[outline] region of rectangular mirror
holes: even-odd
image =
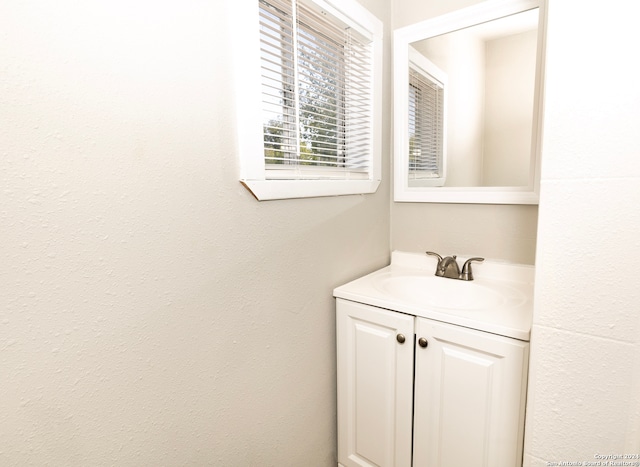
[[[477,5],[398,29],[394,33],[394,201],[518,204],[537,204],[539,187],[541,108],[544,47],[544,0],[488,0]]]

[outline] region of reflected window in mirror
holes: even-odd
[[[409,148],[408,167],[408,186],[444,186],[446,181],[446,102],[447,78],[446,74],[425,57],[410,47],[409,54],[408,113]]]

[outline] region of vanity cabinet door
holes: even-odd
[[[528,343],[514,339],[420,318],[416,318],[416,352],[414,442],[414,467],[512,467],[521,465]]]
[[[338,462],[344,467],[359,466],[408,467],[411,463],[412,414],[413,362],[414,350],[414,317],[345,300],[337,299],[337,306]]]

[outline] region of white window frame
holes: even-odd
[[[380,20],[354,0],[296,0],[310,4],[351,25],[362,34],[372,36],[373,66],[371,107],[372,111],[371,152],[368,178],[359,180],[339,179],[266,179],[263,143],[260,40],[258,0],[246,1],[236,0],[230,4],[232,34],[236,35],[233,46],[235,69],[237,143],[239,155],[240,182],[259,200],[265,200],[374,193],[378,188],[381,178],[382,89],[382,40],[383,26]]]

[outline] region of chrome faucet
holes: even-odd
[[[461,272],[456,259],[456,255],[444,257],[434,252],[427,251],[426,254],[438,257],[438,262],[435,274],[436,276],[441,277],[456,279],[467,281],[473,280],[473,275],[471,267],[471,263],[474,261],[480,262],[484,261],[484,258],[476,257],[470,258],[465,262]]]

